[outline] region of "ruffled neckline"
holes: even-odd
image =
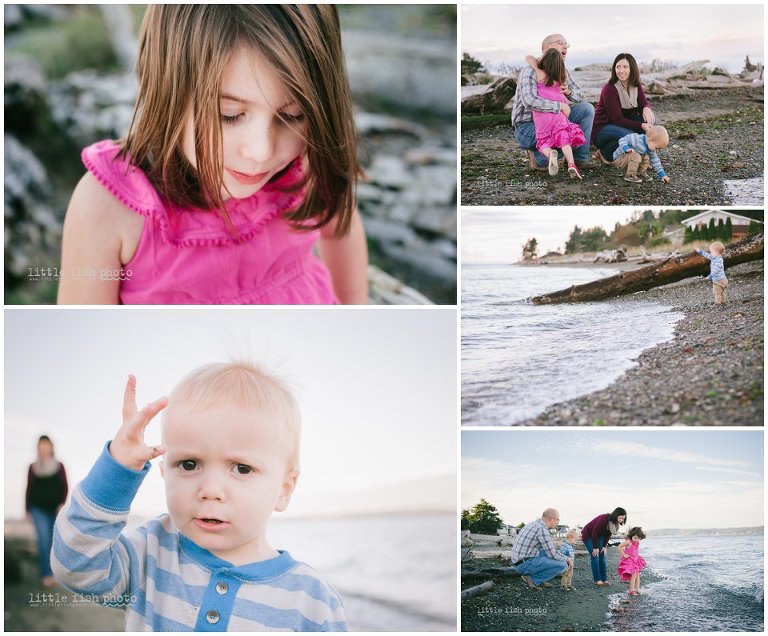
[[[85,166],[122,204],[156,223],[164,242],[178,247],[212,245],[230,245],[239,244],[258,234],[266,224],[282,214],[297,208],[305,196],[304,188],[291,192],[284,191],[299,184],[303,179],[300,156],[296,158],[282,175],[249,197],[241,199],[230,198],[223,204],[235,231],[231,230],[216,211],[193,208],[182,208],[161,197],[151,184],[143,171],[125,159],[116,159],[121,147],[113,140],[104,140],[87,147],[82,152],[82,160]]]

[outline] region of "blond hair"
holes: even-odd
[[[656,147],[661,148],[667,148],[669,141],[669,134],[665,127],[658,125],[653,125],[647,135],[647,137],[651,138]]]
[[[710,252],[717,250],[720,254],[724,251],[724,247],[723,243],[719,241],[716,241],[710,244],[709,248]]]
[[[243,45],[259,52],[273,68],[303,113],[306,123],[306,157],[308,169],[303,182],[290,188],[294,191],[306,185],[307,193],[297,210],[286,210],[285,217],[295,229],[314,230],[336,218],[338,235],[348,233],[354,209],[356,179],[359,173],[351,96],[343,57],[338,12],[332,5],[182,5],[149,5],[141,25],[138,59],[139,93],[128,134],[121,142],[121,156],[143,170],[160,195],[179,206],[217,210],[231,231],[235,231],[222,202],[223,166],[220,100],[222,73],[233,54]],[[191,108],[197,169],[186,158],[181,147],[182,127]]]
[[[577,537],[579,536],[579,532],[575,529],[570,529],[566,534],[566,539],[572,536],[576,536]]]
[[[287,445],[290,468],[298,470],[301,423],[300,410],[294,395],[283,381],[254,364],[249,362],[232,362],[230,363],[210,363],[197,368],[188,374],[174,387],[169,397],[169,409],[176,403],[182,403],[191,410],[205,410],[224,403],[247,409],[263,408],[279,416],[284,424],[279,431]]]

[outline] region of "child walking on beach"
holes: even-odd
[[[722,256],[724,249],[724,245],[719,240],[709,245],[710,253],[700,249],[694,250],[699,254],[710,260],[710,273],[705,279],[712,281],[713,286],[714,304],[726,304],[726,288],[728,284],[724,269],[724,262]]]
[[[562,113],[547,113],[534,110],[532,114],[536,133],[536,147],[548,160],[548,171],[551,176],[555,176],[559,169],[557,152],[553,149],[560,148],[566,158],[569,176],[573,178],[583,179],[582,175],[575,163],[572,147],[587,144],[582,128],[573,123]],[[538,61],[532,56],[525,57],[528,64],[536,71],[537,79],[538,96],[545,99],[568,103],[560,88],[567,80],[567,71],[561,54],[557,49],[551,48],[546,51]]]
[[[628,531],[626,540],[619,545],[618,549],[621,556],[617,569],[620,579],[625,582],[629,580],[630,584],[629,595],[638,595],[640,591],[640,572],[647,566],[647,562],[638,554],[640,541],[646,537],[641,527],[634,527]]]
[[[101,141],[84,149],[81,155],[87,171],[72,195],[64,225],[59,303],[112,304],[361,304],[367,303],[367,251],[364,231],[355,206],[355,186],[358,173],[351,95],[345,70],[337,10],[332,5],[180,5],[149,5],[142,23],[137,65],[139,89],[132,123],[124,139]]]
[[[668,183],[670,179],[663,167],[656,151],[667,147],[669,142],[669,136],[667,131],[663,126],[655,125],[650,128],[646,134],[631,133],[619,139],[618,146],[613,155],[612,165],[616,168],[626,170],[624,181],[639,183],[652,180],[652,176],[648,174],[648,167],[652,167],[663,183]]]
[[[578,530],[572,529],[566,533],[566,539],[560,549],[560,553],[572,560],[567,570],[561,575],[561,587],[569,591],[574,591],[575,589],[572,585],[574,571],[575,557],[575,551],[574,544],[579,536]]]
[[[136,378],[130,376],[125,389],[122,424],[85,479],[78,486],[57,519],[51,565],[58,580],[77,593],[99,596],[106,605],[125,609],[125,631],[346,631],[345,614],[338,594],[311,567],[268,545],[266,535],[271,513],[287,508],[299,474],[300,415],[294,395],[276,378],[248,363],[208,364],[191,372],[174,388],[169,398],[160,398],[138,411],[135,399]],[[126,531],[131,504],[154,459],[161,456],[168,512]],[[162,409],[161,446],[149,447],[144,440],[144,429]]]

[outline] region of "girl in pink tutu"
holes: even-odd
[[[536,134],[537,149],[547,158],[549,163],[548,170],[550,175],[555,176],[558,171],[558,155],[553,149],[558,148],[563,152],[568,164],[568,173],[571,178],[582,179],[582,175],[575,163],[572,147],[587,144],[582,130],[578,125],[570,122],[563,112],[551,113],[532,110],[533,118]],[[530,55],[525,59],[537,73],[537,93],[539,97],[568,104],[561,88],[567,81],[567,72],[561,53],[556,49],[548,49],[538,61]]]
[[[626,540],[619,545],[618,549],[621,556],[617,570],[622,581],[630,581],[630,586],[629,595],[638,595],[640,588],[640,572],[647,566],[647,562],[643,558],[639,556],[639,542],[647,536],[640,527],[634,527],[628,531]]]

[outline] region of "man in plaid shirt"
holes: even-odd
[[[518,535],[512,549],[511,556],[512,565],[517,569],[528,586],[532,588],[545,587],[552,587],[547,581],[564,572],[568,567],[573,565],[573,559],[567,557],[558,551],[551,537],[549,530],[556,527],[559,521],[559,512],[552,508],[548,508],[542,514],[541,519],[537,519],[524,526]]]
[[[591,136],[594,117],[594,105],[583,100],[580,87],[574,82],[569,72],[567,82],[560,88],[568,103],[564,103],[538,97],[537,81],[535,72],[527,63],[519,74],[512,114],[512,124],[515,130],[515,136],[521,148],[527,151],[531,170],[547,170],[547,160],[536,148],[536,133],[533,121],[532,111],[557,113],[562,112],[572,122],[580,126],[588,142]],[[569,45],[562,34],[550,34],[542,42],[542,53],[551,48],[558,50],[565,61]],[[588,167],[589,153],[589,143],[573,148],[574,157],[578,168]]]

